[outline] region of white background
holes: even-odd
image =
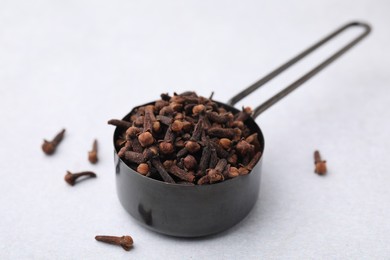
[[[110,258],[151,259],[358,259],[388,259],[390,255],[390,137],[390,51],[390,2],[365,0],[285,1],[2,1],[0,8],[0,259],[106,259]],[[138,225],[119,204],[115,188],[112,135],[114,128],[106,124],[107,119],[123,117],[132,107],[158,98],[160,93],[193,90],[206,97],[215,90],[214,99],[226,101],[240,90],[341,25],[355,19],[369,22],[373,27],[372,34],[340,59],[259,117],[257,121],[264,133],[266,142],[261,190],[258,202],[247,218],[224,233],[199,239],[180,239],[157,234]],[[351,30],[338,41],[303,62],[237,106],[258,104],[293,80],[342,43],[358,34],[361,30]],[[93,237],[98,234],[131,235],[136,243],[132,251],[126,252],[121,248],[96,242]],[[66,136],[54,157],[46,157],[40,149],[43,138],[52,138],[63,126],[67,129]],[[66,171],[95,170],[99,177],[70,188],[63,180]],[[328,162],[329,174],[323,178],[314,174],[312,152],[318,148]],[[86,158],[93,139],[98,137],[101,161],[95,166],[90,165]]]

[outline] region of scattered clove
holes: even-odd
[[[93,145],[92,150],[88,152],[88,159],[92,164],[96,164],[98,161],[97,150],[98,152],[97,144],[97,140],[95,139],[93,143]]]
[[[72,186],[74,186],[76,183],[77,179],[84,176],[89,177],[96,177],[96,174],[94,172],[88,171],[77,173],[72,173],[68,171],[64,178],[67,183]]]
[[[327,171],[326,165],[326,161],[321,159],[320,153],[317,149],[314,153],[315,172],[316,173],[319,175],[325,175]]]
[[[121,245],[124,250],[128,251],[132,248],[133,244],[133,240],[131,236],[124,236],[120,237],[112,236],[104,236],[98,235],[100,236],[95,236],[95,239],[98,241],[115,245]]]
[[[42,145],[42,149],[44,153],[48,155],[52,155],[55,151],[57,147],[62,140],[64,136],[65,132],[65,129],[64,129],[56,135],[52,141],[43,140],[45,141],[44,142]]]

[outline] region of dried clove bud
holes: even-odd
[[[143,152],[143,148],[140,143],[138,138],[136,137],[133,139],[131,139],[132,151],[139,153],[142,153]]]
[[[214,142],[210,142],[210,144],[216,151],[219,158],[228,158],[230,153],[225,150],[218,144]]]
[[[208,167],[210,161],[211,151],[211,147],[210,142],[209,144],[205,146],[202,152],[202,156],[201,156],[199,164],[197,176],[202,176],[206,174],[206,170]]]
[[[195,176],[184,170],[180,168],[172,161],[166,160],[168,161],[165,161],[163,165],[164,165],[165,169],[168,169],[166,170],[180,179],[189,182],[193,182],[195,178]]]
[[[143,154],[131,151],[127,151],[123,153],[125,154],[124,155],[125,159],[131,162],[139,164],[145,162],[145,158]]]
[[[167,101],[169,101],[171,98],[172,97],[167,94],[169,93],[164,93],[160,95],[162,100]]]
[[[213,168],[216,167],[217,164],[219,160],[217,154],[216,150],[215,148],[211,148],[210,158],[209,167],[209,168]]]
[[[184,117],[183,113],[176,113],[174,117],[174,120],[183,120],[184,118]]]
[[[240,175],[238,169],[235,167],[229,167],[228,172],[228,177],[230,178],[234,178]]]
[[[173,108],[169,106],[165,106],[167,107],[163,107],[159,112],[159,115],[165,116],[169,116],[173,114],[174,112]]]
[[[198,104],[200,105],[195,105],[192,109],[192,113],[195,115],[197,115],[204,111],[205,110],[205,106],[202,104]]]
[[[250,144],[254,145],[255,150],[259,151],[261,148],[260,143],[258,139],[258,133],[254,133],[250,135],[244,140]]]
[[[92,150],[88,152],[88,159],[92,164],[96,164],[98,161],[97,150],[98,152],[97,144],[97,140],[95,139],[93,143],[93,145]]]
[[[220,146],[226,150],[230,149],[232,141],[230,139],[226,138],[221,138],[219,141]]]
[[[145,132],[143,133],[138,136],[138,140],[142,147],[146,147],[152,145],[154,143],[154,139],[153,135],[149,132]]]
[[[169,105],[169,102],[164,100],[157,100],[154,105],[155,110],[158,112],[164,107]]]
[[[147,148],[143,151],[143,155],[144,161],[148,161],[153,158],[157,156],[158,156],[158,148],[154,146],[150,146],[152,147]]]
[[[241,129],[243,129],[245,125],[242,121],[234,121],[231,123],[231,127],[235,127]]]
[[[326,161],[321,159],[320,153],[317,149],[314,153],[315,172],[316,173],[319,175],[325,175],[327,171],[326,165]]]
[[[180,132],[182,130],[183,126],[183,122],[179,120],[176,120],[172,123],[171,128],[173,132]]]
[[[145,116],[139,116],[135,118],[134,123],[135,126],[139,127],[143,126],[145,118]]]
[[[159,148],[162,154],[170,154],[174,152],[174,145],[171,143],[164,141],[159,144]]]
[[[200,118],[194,128],[193,135],[192,133],[191,140],[194,141],[200,141],[202,135],[203,129],[203,118],[201,118],[201,120]]]
[[[227,157],[228,162],[233,165],[236,165],[238,160],[237,154],[233,153]]]
[[[108,121],[108,124],[123,128],[127,128],[131,127],[132,124],[129,122],[122,120],[113,119]]]
[[[156,119],[159,121],[163,124],[165,125],[169,125],[167,126],[171,125],[172,122],[172,118],[167,116],[158,115],[157,114]]]
[[[243,156],[247,155],[250,151],[254,149],[253,145],[251,145],[247,142],[244,140],[242,140],[237,143],[236,148],[239,154]]]
[[[217,127],[213,127],[209,129],[208,130],[208,134],[211,136],[221,138],[225,138],[232,139],[236,134],[235,130],[232,128],[225,128]]]
[[[141,175],[145,175],[149,173],[149,165],[146,163],[140,163],[137,168],[137,172],[141,174]]]
[[[185,108],[183,109],[185,114],[188,115],[190,115],[194,112],[192,112],[194,107],[197,105],[193,103],[189,103],[191,104],[187,104],[183,107]]]
[[[77,179],[83,176],[92,177],[96,177],[96,174],[94,172],[88,171],[77,173],[72,173],[68,171],[64,178],[67,183],[72,186],[74,186],[76,183]]]
[[[198,186],[199,185],[209,184],[210,183],[210,179],[208,175],[204,175],[206,176],[202,176],[197,182]]]
[[[174,144],[175,148],[179,149],[178,150],[183,148],[185,145],[185,143],[183,139],[181,137],[180,139],[176,139]]]
[[[127,139],[136,137],[140,132],[140,129],[138,127],[133,126],[129,127],[126,131],[126,137]]]
[[[152,125],[152,129],[153,133],[159,133],[161,130],[161,125],[159,121],[154,121]]]
[[[185,121],[181,122],[183,123],[182,127],[182,131],[187,133],[191,131],[193,126],[193,124],[189,122]]]
[[[188,170],[192,170],[196,169],[197,165],[197,162],[194,156],[190,155],[187,155],[186,157],[182,159],[184,167]]]
[[[242,167],[238,168],[239,175],[246,175],[250,172],[249,169],[248,169],[245,167]]]
[[[213,183],[225,180],[224,179],[224,177],[222,173],[227,164],[227,163],[226,159],[220,159],[214,169],[211,169],[207,170],[207,175],[209,178],[209,182],[212,183]]]
[[[192,91],[188,91],[181,93],[180,96],[184,97],[187,102],[189,101],[187,100],[194,100],[196,103],[198,100],[198,94],[197,96],[196,92]],[[192,99],[193,98],[195,99]]]
[[[252,170],[260,159],[261,157],[261,153],[260,151],[256,153],[246,167],[248,170]]]
[[[124,250],[128,251],[132,248],[133,244],[133,240],[131,236],[124,236],[120,237],[112,236],[103,236],[99,235],[94,238],[98,241],[115,245],[121,245]]]
[[[229,112],[229,113],[218,114],[217,112],[206,112],[206,115],[210,121],[215,122],[221,124],[227,123],[229,121],[233,120],[233,114]]]
[[[163,166],[159,158],[153,158],[151,161],[153,165],[157,170],[160,175],[165,182],[170,183],[175,183],[175,182],[172,178],[166,171]]]
[[[174,149],[173,142],[175,138],[175,134],[173,131],[172,126],[170,126],[167,130],[163,141],[159,144],[159,148],[162,154],[170,154],[174,152]]]
[[[173,102],[171,103],[170,103],[169,107],[171,107],[173,111],[177,111],[175,112],[181,111],[182,107],[183,107],[182,104],[181,104],[177,102]]]
[[[236,119],[235,117],[235,121],[240,121],[244,122],[250,117],[253,112],[251,108],[249,107],[243,107],[241,112],[237,114]]]
[[[55,151],[57,147],[62,140],[64,136],[65,132],[65,129],[64,129],[56,135],[52,141],[43,140],[45,141],[44,142],[42,145],[42,149],[44,153],[48,155],[52,155]]]
[[[177,156],[178,159],[183,157],[187,155],[188,153],[188,149],[187,151],[186,147],[182,148],[179,152],[178,150],[176,157]]]
[[[201,147],[197,142],[193,141],[189,140],[191,141],[186,142],[185,147],[186,148],[188,152],[193,153],[195,153],[200,150]]]

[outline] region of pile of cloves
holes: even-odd
[[[120,133],[115,142],[118,155],[124,162],[139,173],[148,177],[170,183],[193,184],[210,184],[219,182],[239,176],[248,174],[259,160],[261,156],[262,145],[259,141],[257,132],[247,126],[246,121],[251,116],[252,110],[248,107],[243,108],[239,113],[234,113],[210,98],[199,96],[194,91],[171,95],[161,93],[161,99],[148,105],[135,108],[128,117],[123,120],[112,119],[107,122],[119,128]]]

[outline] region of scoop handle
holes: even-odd
[[[270,107],[289,94],[324,68],[342,55],[364,38],[371,32],[371,26],[362,22],[354,21],[343,26],[313,45],[282,65],[259,80],[236,95],[228,101],[228,104],[232,106],[247,96],[284,71],[306,56],[344,31],[352,27],[363,27],[363,32],[343,47],[321,63],[282,90],[254,109],[252,117],[255,118]]]

